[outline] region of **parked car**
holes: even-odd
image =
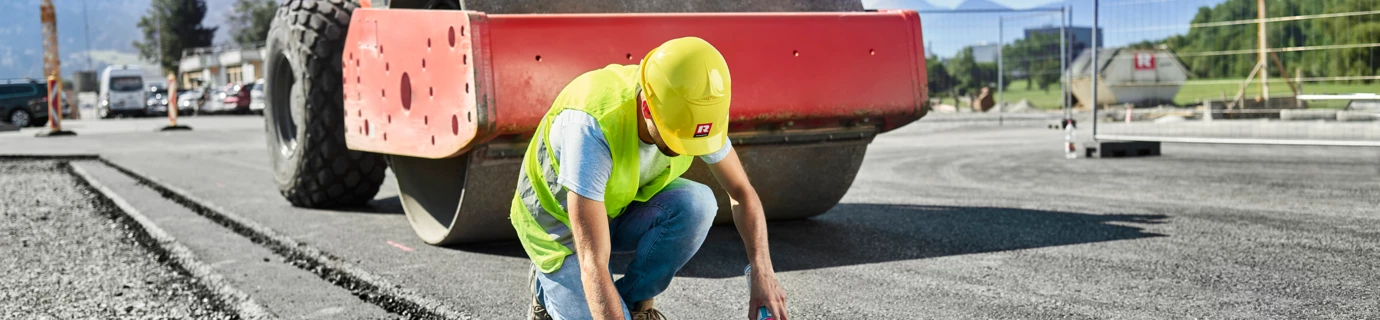
[[[196,112],[198,115],[203,114],[214,114],[223,112],[224,106],[222,102],[225,97],[224,91],[220,89],[211,87],[207,87],[203,92],[198,103],[199,107]]]
[[[32,126],[39,126],[45,124],[49,115],[48,108],[48,91],[46,85],[35,80],[23,79],[0,80],[0,116],[0,120],[19,127]],[[70,110],[71,106],[63,99],[63,110]]]
[[[250,111],[251,95],[252,85],[232,84],[227,86],[224,96],[222,101],[226,109],[233,113],[246,113]]]
[[[167,88],[163,85],[155,83],[149,86],[147,94],[145,113],[146,115],[159,116],[166,115],[170,103]]]
[[[263,87],[264,87],[264,83],[263,79],[258,79],[252,86],[250,93],[250,101],[249,110],[255,114],[262,115],[265,105]]]
[[[98,115],[102,118],[107,118],[125,115],[142,116],[146,114],[147,87],[144,78],[144,71],[135,67],[127,65],[108,66],[102,73],[100,79]]]
[[[179,93],[177,99],[177,103],[179,107],[179,115],[185,115],[200,114],[204,102],[203,95],[206,91],[202,89],[192,89]]]

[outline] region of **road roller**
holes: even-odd
[[[579,74],[613,64],[636,64],[662,41],[687,36],[701,37],[717,47],[732,69],[735,84],[728,133],[759,196],[768,220],[801,219],[826,213],[839,202],[852,184],[872,138],[923,118],[929,110],[924,49],[919,14],[909,10],[865,10],[857,0],[393,0],[289,0],[279,9],[271,25],[264,59],[266,140],[276,183],[283,197],[294,206],[326,209],[364,205],[373,200],[391,169],[402,207],[414,232],[428,244],[444,245],[516,239],[507,218],[525,147],[559,91]],[[706,167],[698,161],[684,177],[717,187]],[[715,190],[721,208],[715,222],[732,222],[728,198],[722,190]]]

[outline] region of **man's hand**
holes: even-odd
[[[603,203],[579,195],[574,192],[568,192],[567,200],[569,217],[586,300],[594,319],[624,319],[621,299],[609,273],[608,265],[611,252],[611,239],[606,209]]]
[[[784,290],[779,285],[776,279],[773,271],[768,268],[761,270],[755,267],[752,270],[750,282],[751,282],[749,307],[749,314],[748,319],[756,320],[758,307],[765,306],[774,318],[782,320],[788,319],[786,304],[785,302],[786,298]]]
[[[749,305],[749,319],[754,319],[758,306],[766,306],[774,318],[780,320],[788,319],[785,293],[776,280],[769,253],[765,216],[755,189],[751,186],[735,150],[730,150],[729,154],[717,163],[709,165],[710,170],[723,188],[729,194],[735,225],[744,242],[749,261],[752,267],[751,290]]]

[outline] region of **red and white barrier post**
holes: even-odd
[[[1124,122],[1127,123],[1131,123],[1133,120],[1133,108],[1132,104],[1128,103],[1125,106],[1126,110]]]
[[[180,125],[177,122],[179,107],[177,99],[178,84],[177,84],[175,75],[168,75],[168,100],[167,113],[169,121],[169,125],[159,129],[159,131],[178,131],[191,130],[191,128],[186,126]]]
[[[61,124],[62,112],[62,102],[57,75],[50,75],[47,79],[47,94],[49,130],[38,133],[36,136],[40,137],[59,136],[64,136],[75,135],[74,132],[62,130]]]

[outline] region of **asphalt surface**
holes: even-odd
[[[356,298],[346,289],[322,280],[316,275],[295,265],[293,260],[276,255],[273,250],[256,243],[259,239],[247,238],[226,228],[171,199],[165,198],[155,190],[143,186],[140,181],[102,163],[94,161],[74,161],[69,163],[75,172],[88,177],[114,194],[108,196],[119,199],[129,205],[128,214],[137,214],[185,248],[185,254],[197,260],[188,263],[217,276],[205,282],[224,294],[246,297],[233,301],[244,318],[323,319],[343,320],[350,319],[397,319],[398,315],[389,315],[385,310]]]
[[[828,214],[807,220],[775,222],[770,225],[774,263],[788,293],[793,319],[1115,318],[1120,319],[1200,318],[1380,318],[1380,220],[1380,151],[1372,148],[1193,145],[1165,144],[1162,157],[1064,160],[1061,131],[1045,129],[1044,118],[1014,121],[998,128],[989,121],[933,117],[876,138],[859,175],[840,205]],[[93,134],[43,140],[24,133],[0,133],[0,153],[100,154],[111,162],[134,170],[377,276],[380,280],[477,319],[519,319],[526,305],[528,264],[516,242],[446,248],[423,245],[410,231],[390,181],[368,208],[333,212],[292,208],[277,194],[268,165],[261,123],[257,117],[201,117],[185,121],[197,131],[172,133],[103,131],[104,122],[89,124]],[[656,305],[675,319],[741,319],[747,300],[742,243],[729,225],[713,228],[705,245]]]
[[[201,286],[193,281],[181,270],[160,262],[162,258],[139,241],[137,234],[107,203],[100,201],[57,161],[0,161],[0,247],[0,264],[4,271],[0,276],[0,319],[228,319],[231,315],[223,312]]]

